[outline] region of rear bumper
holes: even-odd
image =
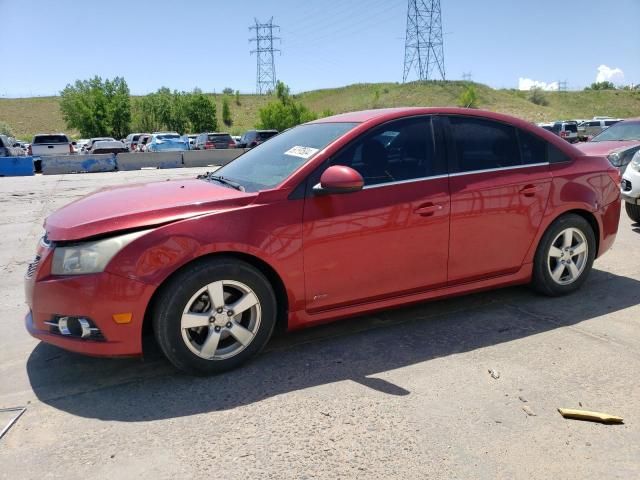
[[[104,272],[99,274],[70,277],[47,277],[37,280],[27,279],[25,285],[26,299],[30,309],[25,318],[26,329],[35,338],[73,352],[94,356],[138,356],[142,354],[142,326],[146,309],[154,289],[150,285]],[[57,328],[44,323],[61,316],[82,317],[90,319],[93,324],[100,329],[103,339],[97,340],[62,335]],[[131,322],[124,324],[116,323],[112,315],[131,313]]]

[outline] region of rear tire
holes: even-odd
[[[276,321],[277,309],[276,298],[270,283],[261,272],[246,262],[230,258],[217,258],[202,261],[182,270],[167,282],[159,293],[152,311],[154,332],[157,342],[168,360],[179,369],[191,374],[205,375],[223,372],[238,367],[260,352],[271,337]]]
[[[596,252],[596,243],[595,234],[590,224],[583,217],[573,214],[567,214],[555,220],[549,227],[543,236],[538,247],[534,260],[532,286],[539,292],[548,296],[559,296],[571,293],[579,289],[586,280],[592,268]]]
[[[625,207],[627,214],[632,221],[636,223],[640,223],[640,205],[633,204],[628,202],[625,202]]]

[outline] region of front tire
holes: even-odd
[[[152,310],[154,331],[157,342],[168,360],[179,369],[192,374],[210,374],[223,372],[238,367],[260,352],[271,336],[275,325],[277,312],[275,295],[269,282],[261,272],[246,262],[229,258],[217,258],[202,261],[182,270],[164,285]]]
[[[632,221],[636,223],[640,223],[640,205],[633,204],[628,202],[625,202],[625,207],[627,214]]]
[[[534,261],[532,286],[539,292],[548,296],[559,296],[571,293],[579,289],[586,280],[592,268],[596,252],[596,243],[595,234],[592,227],[583,217],[573,214],[567,214],[554,221],[549,227],[543,236],[538,247]]]

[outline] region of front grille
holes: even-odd
[[[34,262],[29,263],[26,274],[26,278],[32,278],[33,276],[36,272],[38,268],[41,259],[41,255],[36,255],[33,261]]]
[[[632,189],[632,182],[628,180],[624,179],[621,182],[622,190],[626,192],[627,191],[631,191]]]

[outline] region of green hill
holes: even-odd
[[[534,122],[550,121],[558,119],[590,118],[596,115],[607,115],[624,118],[640,116],[640,92],[619,90],[607,91],[550,92],[544,94],[548,102],[547,106],[536,105],[528,100],[529,93],[515,90],[496,90],[481,84],[474,84],[477,92],[479,108],[510,114]],[[462,82],[430,82],[402,84],[391,83],[375,84],[357,84],[339,88],[318,90],[303,93],[295,96],[312,110],[319,113],[328,110],[336,113],[373,108],[404,106],[456,106],[466,84]],[[32,135],[39,132],[56,131],[66,131],[77,138],[78,132],[67,130],[60,112],[58,96],[15,99],[0,99],[0,120],[8,122],[19,138],[30,140]],[[229,129],[234,135],[254,127],[258,119],[258,110],[270,100],[269,96],[241,95],[241,105],[230,102],[234,125]],[[222,95],[215,95],[218,111],[222,112]]]

